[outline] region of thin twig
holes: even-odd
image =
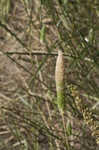
[[[57,52],[51,52],[51,53],[44,51],[38,51],[34,50],[36,51],[31,52],[31,55],[43,55],[56,56],[58,55]],[[7,52],[4,54],[11,55],[15,55],[13,54],[18,55],[30,55],[30,53],[28,52]],[[75,56],[69,55],[64,54],[64,56],[68,57],[72,57],[75,58],[73,57],[77,58]]]
[[[0,52],[6,56],[17,65],[23,69],[24,71],[28,73],[32,76],[34,76],[32,72],[30,71],[28,70],[30,69],[28,69],[21,64],[13,58],[5,53],[5,52],[2,51]],[[40,81],[38,77],[35,77],[35,79],[39,81],[39,82],[43,84],[49,89],[54,92],[51,87],[48,87],[48,85],[42,81]]]
[[[25,44],[26,43],[22,42],[23,41],[19,38],[18,38],[16,34],[12,31],[4,24],[0,21],[0,26],[6,30],[6,32],[10,33],[10,35],[14,37],[16,40],[17,41],[22,45],[22,47],[26,49],[27,50],[29,50]]]
[[[34,55],[40,56],[43,55],[44,56],[45,55],[55,57],[53,56],[58,56],[57,52],[51,52],[51,53],[44,51],[38,51],[34,50],[36,51],[31,52],[32,57]],[[30,55],[30,53],[28,52],[4,52],[5,55]],[[71,55],[63,54],[65,58],[66,57],[68,59],[79,59],[79,57]],[[85,58],[84,60],[89,62],[93,62],[91,63],[95,62],[91,59],[86,57]]]

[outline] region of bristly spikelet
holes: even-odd
[[[64,59],[62,51],[59,50],[58,53],[58,55],[56,63],[55,77],[56,85],[57,98],[57,102],[59,110],[61,110],[63,113],[64,107],[64,101],[65,97],[64,92]]]
[[[97,125],[96,121],[94,119],[93,114],[89,108],[90,107],[86,106],[82,99],[81,99],[77,90],[75,87],[70,87],[70,89],[71,93],[75,100],[76,105],[79,111],[82,113],[83,117],[83,118],[85,122],[88,126],[90,129],[92,133],[92,137],[93,135],[96,139],[96,143],[99,144],[99,125]]]

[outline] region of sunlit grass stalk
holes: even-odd
[[[0,0],[0,19],[4,22],[6,17],[8,14],[9,13],[11,0]]]

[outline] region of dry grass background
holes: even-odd
[[[56,1],[49,2],[48,7],[47,5],[40,5],[40,1],[31,0],[31,1],[19,0],[11,1],[9,12],[5,20],[2,21],[5,26],[0,26],[0,150],[55,150],[66,150],[65,137],[62,119],[56,104],[56,97],[55,76],[54,78],[55,71],[56,55],[59,48],[64,50],[65,68],[66,100],[67,105],[66,106],[65,118],[66,124],[66,131],[69,135],[68,137],[70,144],[71,150],[75,149],[78,150],[98,150],[99,146],[96,144],[95,137],[91,135],[90,128],[84,124],[82,113],[77,108],[74,100],[67,85],[73,85],[78,87],[79,95],[90,108],[94,108],[94,116],[98,126],[99,124],[99,113],[98,109],[99,103],[99,64],[97,55],[98,43],[97,41],[98,37],[96,31],[94,32],[96,39],[93,46],[88,48],[86,42],[82,44],[83,41],[76,30],[77,28],[82,30],[83,37],[88,36],[89,32],[91,32],[91,25],[87,20],[90,15],[87,10],[96,8],[91,8],[96,4],[90,5],[85,2],[87,9],[83,5],[81,12],[78,8],[80,17],[82,17],[82,20],[76,20],[74,25],[76,29],[72,27],[72,23],[66,24],[62,15],[61,17],[61,9],[60,5],[54,5]],[[29,55],[15,55],[17,54],[10,55],[5,52],[21,52],[26,53],[27,51]],[[95,20],[91,23],[95,22],[98,27],[98,12],[96,12]],[[71,55],[79,57],[77,60],[70,58]],[[73,12],[74,11],[71,2],[69,6]],[[44,52],[49,53],[49,55],[40,55]],[[89,49],[84,54],[83,51],[87,48]],[[45,34],[41,31],[45,27]],[[10,30],[7,32],[5,25]],[[15,32],[15,37],[10,34]],[[94,61],[95,54],[97,58],[95,62]],[[41,34],[45,35],[41,39]],[[38,54],[33,55],[34,51]],[[73,22],[74,17],[72,18],[71,22]],[[18,42],[17,36],[20,40]],[[86,14],[83,14],[84,10]],[[75,12],[75,18],[77,15]],[[95,16],[92,16],[91,20]],[[51,52],[54,55],[50,55]],[[72,133],[70,132],[72,127]],[[88,61],[85,59],[88,58]]]

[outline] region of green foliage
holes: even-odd
[[[5,19],[7,16],[10,10],[10,8],[11,0],[0,0],[0,20],[5,21]]]
[[[46,30],[46,26],[44,25],[43,25],[40,32],[40,39],[41,43],[45,42],[45,36],[46,32],[45,34]]]

